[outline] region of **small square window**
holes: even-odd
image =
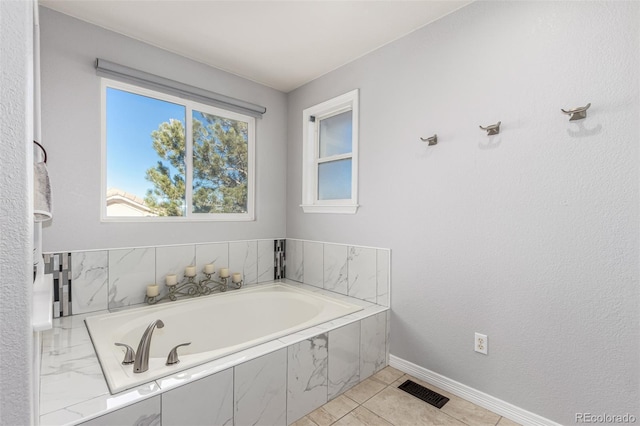
[[[350,92],[307,109],[303,110],[303,181],[302,207],[305,213],[343,213],[354,214],[357,210],[358,122],[358,89]]]

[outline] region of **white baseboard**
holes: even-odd
[[[389,365],[395,368],[442,389],[464,399],[520,424],[524,426],[562,426],[557,423],[499,399],[475,389],[400,358],[390,354]]]

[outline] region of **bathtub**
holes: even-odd
[[[281,283],[273,283],[214,295],[91,317],[85,321],[109,388],[113,394],[227,355],[322,323],[361,310],[360,306]],[[166,326],[154,330],[150,348],[149,368],[146,372],[133,374],[133,364],[121,365],[125,351],[113,343],[124,343],[136,350],[143,332],[149,324],[160,318]],[[174,346],[188,342],[192,344],[178,349],[180,363],[169,366],[165,365],[167,355]]]

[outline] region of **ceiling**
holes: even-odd
[[[172,0],[39,0],[41,5],[172,52],[274,88],[284,92],[288,92],[310,81],[407,34],[470,3],[466,1],[346,1],[316,0],[279,1],[263,0],[256,1]]]

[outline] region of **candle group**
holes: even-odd
[[[227,268],[219,268],[219,274],[220,278],[229,278],[231,275],[232,282],[237,283],[242,281],[242,273],[236,273],[230,274],[229,269]],[[178,279],[176,274],[166,274],[165,281],[167,286],[173,286],[178,283]],[[196,276],[196,267],[192,265],[186,267],[184,275],[189,278]],[[210,264],[205,264],[203,270],[205,274],[211,275],[215,273],[215,267],[213,263],[208,263]]]

